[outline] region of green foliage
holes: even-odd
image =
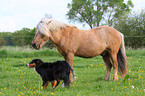
[[[4,43],[4,39],[1,33],[0,34],[0,46],[4,45],[5,41]]]
[[[10,32],[5,32],[1,33],[1,34],[4,39],[4,45],[8,45],[6,46],[10,45],[13,45],[12,38],[12,33]]]
[[[114,29],[115,27],[118,31],[122,32],[125,36],[128,36],[125,39],[126,46],[132,47],[133,48],[137,48],[144,47],[145,45],[145,10],[143,9],[142,11],[138,13],[134,13],[126,15],[125,15],[121,18],[117,20],[114,26]]]
[[[38,54],[44,54],[42,56],[36,55],[37,56],[32,55],[34,51],[35,50],[24,48],[14,48],[16,49],[7,48],[10,50],[6,50],[8,57],[12,50],[14,54],[19,53],[19,54],[23,54],[22,49],[23,49],[24,52],[29,52],[29,58],[25,57],[25,54],[23,57],[17,58],[19,57],[16,58],[12,56],[10,57],[0,58],[0,82],[1,80],[0,89],[0,96],[50,96],[54,95],[55,96],[117,96],[129,96],[144,96],[145,92],[144,83],[145,85],[145,56],[141,53],[144,53],[145,54],[145,50],[126,50],[128,58],[128,60],[130,64],[128,64],[128,75],[123,79],[122,79],[119,74],[119,80],[117,81],[113,81],[113,71],[112,69],[111,76],[111,81],[106,81],[103,79],[105,75],[106,71],[106,67],[101,57],[97,57],[89,59],[76,57],[74,59],[74,64],[73,66],[76,78],[74,82],[71,84],[70,88],[62,88],[62,80],[61,82],[57,88],[53,89],[52,89],[50,83],[45,91],[42,88],[42,80],[41,80],[39,75],[33,70],[35,69],[30,69],[26,66],[25,65],[35,58],[41,58],[43,61],[48,62],[53,62],[57,60],[64,60],[62,56],[57,55],[49,56],[49,51],[47,56],[44,52],[47,49],[41,50],[40,49]],[[57,53],[57,51],[53,49],[52,53]],[[143,55],[137,55],[141,54]],[[124,82],[125,79],[125,84]]]
[[[13,35],[12,41],[13,41],[15,45],[20,45],[21,46],[26,45],[30,45],[32,41],[34,36],[35,36],[35,28],[32,30],[28,28],[23,28],[22,30],[14,32]]]
[[[13,32],[15,33],[9,32],[4,32],[0,33],[0,47],[4,45],[7,46],[30,46],[33,39],[35,35],[35,28],[33,29],[25,28],[21,28],[23,29]],[[50,41],[49,41],[44,45],[51,48],[54,48],[55,47],[53,43]]]
[[[3,50],[0,50],[0,58],[5,57],[7,57],[7,52],[4,48]]]
[[[125,13],[130,11],[133,6],[133,5],[131,0],[128,0],[128,4],[124,3],[124,0],[72,0],[72,3],[68,3],[69,12],[65,15],[67,15],[69,20],[72,20],[77,21],[82,23],[83,22],[87,23],[90,27],[91,28],[98,26],[99,26],[101,21],[103,20],[107,21],[108,25],[112,25],[113,21],[117,18],[118,18]],[[106,18],[107,17],[109,18]]]
[[[126,84],[124,83],[128,82],[130,76],[127,74],[124,78],[123,83]]]

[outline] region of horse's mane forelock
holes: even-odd
[[[75,27],[76,28],[74,25],[70,24],[63,23],[53,19],[42,18],[40,22],[38,23],[37,28],[39,31],[39,33],[49,36],[50,31],[51,32],[60,30],[61,28],[70,27]]]

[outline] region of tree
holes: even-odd
[[[133,48],[137,48],[144,47],[145,45],[145,10],[142,10],[141,12],[129,14],[122,16],[122,18],[118,19],[114,24],[114,29],[115,27],[118,31],[122,32],[125,36],[128,36],[125,39],[126,46],[132,47]]]
[[[22,28],[21,30],[17,31],[16,30],[13,34],[13,39],[12,39],[14,44],[17,45],[22,46],[26,45],[30,45],[32,41],[34,36],[35,36],[35,28],[32,30],[28,28]]]
[[[1,33],[4,39],[4,45],[9,46],[10,45],[14,45],[12,41],[12,33],[10,32],[3,32]]]
[[[125,13],[130,11],[133,6],[133,4],[131,0],[128,0],[127,4],[123,2],[125,1],[123,0],[72,0],[72,3],[68,3],[67,8],[68,6],[69,10],[67,14],[65,15],[67,15],[69,20],[71,21],[72,20],[77,21],[81,23],[85,22],[86,23],[91,27],[89,28],[97,27],[95,26],[100,26],[100,22],[104,20],[105,21],[107,21],[108,25],[112,25],[112,22],[117,18]]]

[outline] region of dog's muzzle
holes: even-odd
[[[32,67],[28,65],[30,64],[26,64],[26,67],[27,65],[30,69]]]
[[[29,64],[27,64],[25,65],[29,67]]]

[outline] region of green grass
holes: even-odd
[[[63,60],[63,57],[54,49],[50,49],[36,50],[28,48],[10,47],[5,47],[1,49],[0,50],[0,96],[52,96],[50,95],[59,96],[141,96],[145,95],[145,50],[141,49],[135,50],[130,49],[126,51],[128,58],[128,60],[130,64],[128,64],[128,73],[127,77],[124,79],[122,79],[119,74],[119,80],[117,81],[113,81],[113,71],[112,69],[111,76],[111,81],[105,81],[104,78],[106,72],[106,68],[101,56],[95,57],[96,58],[87,59],[76,57],[74,59],[74,72],[76,76],[76,80],[71,84],[70,88],[62,88],[62,81],[56,89],[52,89],[50,85],[48,86],[46,90],[42,90],[42,82],[39,75],[32,69],[30,69],[24,65],[28,63],[33,59],[36,58],[40,58],[45,61],[50,62],[52,62],[58,60]]]

